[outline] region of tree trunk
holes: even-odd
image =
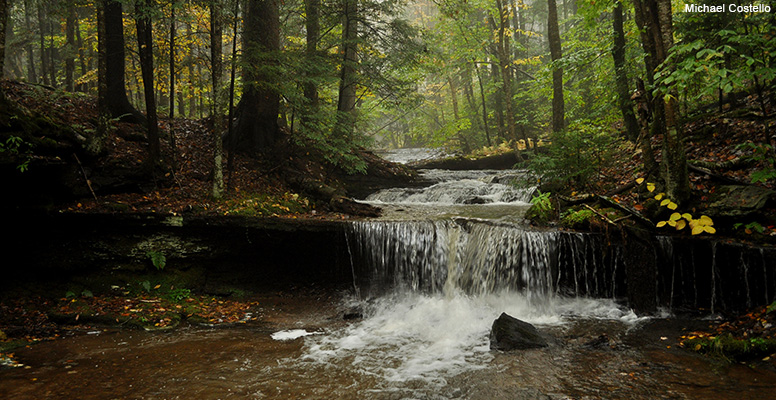
[[[5,56],[6,29],[8,18],[8,7],[7,0],[0,0],[0,78],[2,78],[4,74]]]
[[[689,199],[691,195],[689,183],[689,177],[683,138],[678,112],[678,94],[673,91],[665,95],[662,102],[665,110],[665,116],[666,130],[663,143],[663,160],[667,194],[677,202],[683,202]],[[662,60],[665,69],[670,72],[675,69],[675,61],[665,64],[668,52],[673,45],[672,9],[670,0],[657,0],[658,15],[664,52]]]
[[[45,38],[48,31],[48,24],[46,18],[45,4],[40,4],[38,8],[39,36],[40,55],[41,65],[41,76],[44,85],[51,85],[48,74],[49,68],[48,52],[46,48]]]
[[[172,156],[171,160],[173,175],[178,168],[177,161],[177,147],[173,120],[175,115],[176,71],[176,64],[175,59],[176,53],[175,49],[176,23],[176,15],[175,17],[176,5],[174,0],[170,4],[171,17],[170,15],[170,31],[169,44],[170,48],[169,55],[169,71],[170,77],[169,86],[169,120],[168,129],[169,141]]]
[[[140,63],[145,98],[148,127],[148,158],[146,161],[146,167],[152,173],[159,164],[160,158],[160,144],[158,126],[158,122],[154,89],[153,45],[152,26],[150,17],[151,7],[153,7],[152,0],[145,0],[136,12],[136,24]]]
[[[498,60],[498,67],[502,83],[502,89],[504,109],[504,119],[507,137],[517,145],[517,137],[515,119],[515,115],[513,107],[513,90],[511,68],[511,53],[509,44],[510,36],[507,32],[509,25],[509,9],[506,3],[502,0],[496,0],[496,4],[499,15],[499,21],[496,23],[491,16],[490,21],[491,25],[496,29],[497,36],[496,51],[496,57]]]
[[[619,107],[620,107],[628,139],[634,142],[638,141],[639,129],[638,123],[635,116],[630,98],[630,92],[625,61],[626,49],[626,43],[623,26],[623,11],[621,2],[618,0],[613,12],[613,29],[614,35],[613,39],[614,45],[612,50]]]
[[[38,79],[35,66],[35,62],[33,41],[31,39],[25,48],[28,55],[27,59],[28,61],[28,66],[27,71],[28,75],[27,80],[31,83],[37,83]],[[32,7],[29,0],[25,0],[23,4],[24,5],[25,21],[26,26],[30,27],[32,24],[31,14]]]
[[[76,44],[78,48],[78,53],[80,68],[81,75],[82,77],[86,75],[88,71],[84,49],[84,45],[78,21],[78,18],[76,18],[74,29],[76,40]],[[85,81],[77,86],[78,91],[85,92],[89,86]]]
[[[234,131],[237,149],[245,152],[268,151],[273,147],[279,136],[278,121],[280,97],[274,86],[274,69],[278,66],[277,53],[280,49],[279,12],[277,0],[255,0],[248,2],[244,18],[243,45],[243,79],[244,87],[242,97],[237,107],[237,125]]]
[[[690,190],[685,151],[679,123],[676,93],[664,93],[655,97],[651,103],[653,113],[652,134],[663,134],[662,177],[666,185],[666,192],[673,201],[681,203],[689,199],[691,194]],[[670,0],[634,0],[634,5],[636,12],[637,23],[642,30],[642,44],[647,55],[645,59],[648,79],[653,83],[653,76],[658,66],[663,62],[662,69],[670,73],[675,67],[672,63],[665,63],[668,52],[673,45],[672,13]]]
[[[130,103],[127,97],[125,86],[125,56],[122,9],[122,3],[115,0],[102,0],[103,6],[104,36],[105,36],[104,44],[105,60],[104,70],[100,71],[104,76],[106,86],[105,95],[97,100],[104,102],[110,118],[119,118],[123,121],[127,122],[144,123],[146,119]]]
[[[343,55],[339,87],[337,114],[337,121],[336,134],[341,137],[349,137],[353,132],[355,121],[356,98],[358,57],[357,50],[358,28],[358,5],[357,0],[344,0],[343,10],[344,9],[341,52]]]
[[[223,146],[222,133],[224,129],[223,118],[221,112],[223,107],[222,96],[223,67],[222,58],[222,14],[220,2],[217,0],[213,0],[210,4],[211,32],[210,38],[211,56],[211,69],[213,100],[213,109],[212,113],[213,123],[213,139],[214,157],[213,184],[211,193],[214,198],[219,198],[223,196],[224,190],[223,157]]]
[[[320,0],[305,0],[306,24],[306,57],[309,64],[309,68],[315,68],[318,62],[317,53],[317,45],[319,40],[320,30],[319,16],[320,12]],[[310,75],[304,85],[304,95],[310,108],[308,114],[314,114],[317,109],[319,101],[318,88],[314,80],[317,76],[308,72]]]
[[[488,124],[487,115],[486,101],[483,82],[479,68],[478,64],[474,64],[474,66],[478,82],[480,93],[481,100],[482,104],[482,116],[485,133],[488,146],[493,146],[492,142]]]
[[[563,69],[557,66],[553,68],[553,88],[552,111],[552,132],[561,132],[565,127],[565,118],[563,92]],[[548,38],[552,62],[562,59],[561,39],[559,31],[556,0],[548,0]]]
[[[74,91],[74,81],[75,59],[75,25],[77,20],[76,15],[75,4],[70,4],[67,9],[66,28],[66,48],[64,56],[65,58],[65,86],[66,90],[71,92]]]

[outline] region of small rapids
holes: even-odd
[[[447,380],[461,373],[485,369],[494,356],[490,350],[488,336],[491,325],[500,313],[504,312],[539,326],[559,326],[578,318],[616,320],[629,325],[642,320],[630,311],[619,306],[614,301],[558,297],[540,311],[523,294],[506,291],[483,296],[469,296],[459,293],[450,295],[397,291],[390,295],[381,297],[365,305],[364,320],[323,336],[306,338],[304,355],[296,362],[324,365],[337,369],[346,368],[377,378],[380,390],[391,391],[400,389],[409,384],[431,392],[447,384]]]

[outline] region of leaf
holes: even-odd
[[[672,220],[670,220],[667,222],[669,226],[674,227],[676,226],[676,221]]]
[[[692,235],[697,235],[703,232],[704,231],[704,227],[699,225],[692,228]]]
[[[705,215],[702,215],[699,219],[701,225],[713,225],[713,222],[711,218]]]
[[[716,229],[714,227],[710,226],[706,226],[702,229],[704,229],[704,231],[710,234],[712,234],[716,233]]]
[[[687,224],[685,220],[680,220],[676,222],[676,230],[681,230],[685,228]]]
[[[693,216],[691,214],[687,213],[683,213],[682,216],[682,217],[688,221],[689,221],[693,220]]]
[[[682,218],[682,215],[680,213],[676,212],[672,214],[669,219],[673,221],[677,221]]]
[[[657,199],[658,201],[662,199],[664,195],[665,194],[661,193],[659,194],[654,197],[656,201]]]
[[[660,228],[665,226],[667,223],[667,221],[659,221],[656,225],[656,227]]]
[[[666,206],[671,210],[675,210],[679,207],[678,206],[676,203],[672,202],[669,201],[668,205]]]
[[[661,201],[660,205],[662,206],[666,206],[670,204],[672,202],[669,199],[665,199]]]
[[[651,183],[647,183],[647,189],[649,192],[653,192],[655,189],[655,184]]]

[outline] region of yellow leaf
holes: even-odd
[[[686,221],[684,220],[680,220],[676,222],[676,230],[681,230],[685,228],[686,226]]]
[[[697,235],[703,232],[704,230],[703,226],[698,225],[692,228],[692,235]]]
[[[677,221],[682,218],[681,214],[677,212],[676,212],[672,214],[669,219],[673,221]]]
[[[649,192],[653,192],[655,189],[655,185],[652,183],[648,183],[647,185],[647,189]]]
[[[159,284],[155,286],[154,285],[154,289],[158,289],[162,286]]]
[[[669,201],[668,205],[666,206],[671,210],[676,210],[678,206],[676,203],[672,202]]]
[[[716,229],[714,227],[710,226],[705,226],[704,229],[706,233],[712,234],[716,233]]]
[[[676,226],[676,221],[672,220],[670,220],[667,222],[669,226],[674,227]]]
[[[667,223],[667,221],[660,221],[655,225],[659,228],[665,226]]]
[[[643,183],[645,179],[643,178],[637,178],[636,181],[637,184],[641,184]]]
[[[713,225],[713,222],[711,218],[705,215],[702,215],[699,220],[702,225]]]
[[[666,206],[672,202],[668,199],[665,199],[661,201],[660,205],[662,206]]]
[[[695,351],[699,351],[701,348],[701,344],[696,344],[695,348],[694,346]]]
[[[694,220],[693,219],[692,215],[688,213],[684,213],[683,215],[682,213],[682,217],[688,221]]]
[[[664,195],[665,194],[661,193],[659,194],[654,197],[656,201],[657,199],[658,201],[662,199]]]

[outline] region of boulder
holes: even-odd
[[[490,349],[508,351],[547,347],[547,342],[533,325],[515,318],[503,312],[494,322],[490,334]]]

